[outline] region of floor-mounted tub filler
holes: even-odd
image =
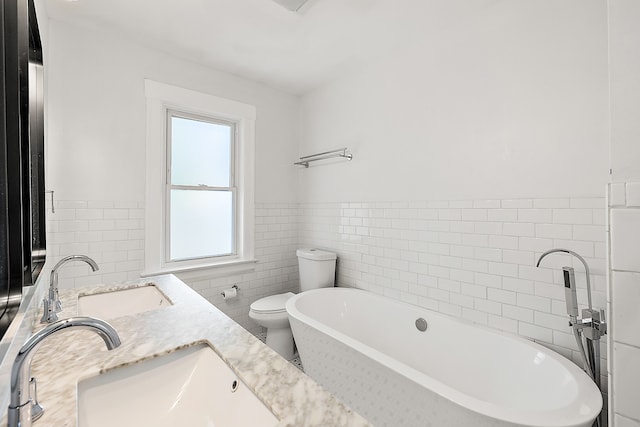
[[[503,427],[510,426],[564,427],[590,427],[602,409],[602,397],[594,382],[575,364],[549,349],[515,335],[500,332],[361,290],[345,288],[327,288],[301,293],[290,299],[286,305],[295,339],[306,373],[378,427],[445,426]]]

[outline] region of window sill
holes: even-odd
[[[208,264],[178,267],[164,267],[148,271],[142,271],[141,277],[148,277],[166,274],[174,274],[178,276],[182,279],[191,280],[205,277],[209,278],[227,276],[231,275],[248,273],[254,271],[257,259],[244,259],[242,260],[234,260],[222,262],[214,264]]]

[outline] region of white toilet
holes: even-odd
[[[295,294],[291,292],[261,298],[250,305],[249,317],[259,324],[267,329],[266,344],[286,359],[292,359],[294,353],[293,349],[294,345],[293,337],[285,307],[286,301]],[[295,252],[298,258],[300,285],[300,292],[308,290],[334,286],[335,276],[336,254],[331,252],[313,248],[299,249]]]

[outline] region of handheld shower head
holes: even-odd
[[[563,270],[565,293],[565,298],[567,313],[574,323],[578,316],[578,308],[576,288],[575,279],[574,269],[571,267],[563,267],[562,270]]]

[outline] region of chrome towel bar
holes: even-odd
[[[296,165],[302,165],[308,168],[310,162],[327,159],[339,157],[345,158],[350,161],[354,157],[346,148],[338,149],[320,153],[307,156],[299,157],[300,161],[293,164]]]

